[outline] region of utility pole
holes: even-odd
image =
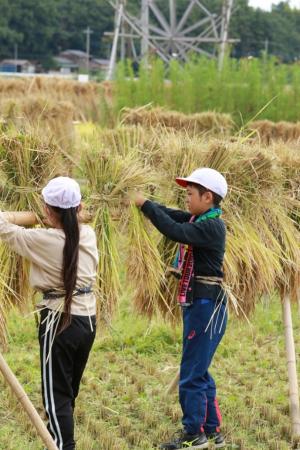
[[[265,52],[265,56],[267,57],[268,56],[269,46],[269,41],[268,37],[265,41],[265,50],[264,48]]]
[[[93,32],[93,30],[91,30],[89,26],[82,32],[85,34],[86,34],[86,68],[88,75],[89,73],[89,68],[90,50],[90,36]]]

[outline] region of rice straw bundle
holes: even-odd
[[[94,223],[98,239],[100,259],[98,278],[99,295],[102,299],[101,309],[109,315],[113,312],[119,298],[120,288],[121,264],[119,254],[119,245],[121,232],[130,219],[129,209],[128,194],[132,189],[146,189],[154,179],[150,169],[138,161],[135,150],[133,150],[126,155],[122,156],[115,152],[99,146],[82,154],[82,165],[87,181],[87,187],[92,204],[95,211],[95,219]]]
[[[29,79],[0,79],[0,116],[2,112],[2,102],[6,99],[19,102],[25,100],[29,100],[35,97],[43,97],[54,102],[66,101],[71,103],[74,109],[76,120],[99,120],[101,112],[99,107],[100,105],[99,86],[95,83],[81,83],[70,79],[33,77]]]
[[[168,205],[185,209],[185,194],[184,190],[174,183],[176,177],[190,173],[197,165],[197,159],[199,151],[199,142],[183,133],[179,133],[173,130],[169,130],[159,134],[159,143],[161,150],[154,162],[158,171],[161,173],[161,181],[155,193],[157,198]],[[178,280],[171,274],[169,270],[173,263],[178,248],[178,244],[164,237],[159,240],[158,248],[163,264],[165,274],[161,279],[159,290],[157,297],[157,308],[161,316],[167,320],[173,322],[180,319],[180,309],[177,304],[177,294]],[[137,298],[142,295],[137,291]]]
[[[149,164],[157,174],[155,185],[145,183],[144,187],[147,193],[166,204],[184,209],[184,191],[173,183],[176,176],[185,176],[197,167],[202,166],[212,167],[223,173],[229,182],[230,194],[224,204],[224,218],[228,226],[228,242],[225,263],[226,284],[230,285],[244,311],[248,313],[252,311],[258,298],[284,286],[296,287],[299,237],[293,218],[295,214],[295,203],[299,197],[299,165],[298,151],[294,150],[293,158],[286,147],[285,157],[278,144],[278,150],[271,151],[252,144],[216,139],[205,140],[201,137],[191,136],[186,132],[173,129],[142,128],[138,126],[120,126],[113,130],[97,130],[92,142],[99,142],[102,146],[102,153],[111,159],[118,158],[135,160],[139,164]],[[134,281],[134,304],[137,311],[150,317],[157,312],[170,321],[179,317],[180,313],[176,305],[177,281],[166,273],[173,260],[178,245],[158,235],[141,215],[137,215],[133,207],[130,211],[130,219],[122,219],[128,224],[129,244],[127,242],[128,262],[128,279]],[[139,282],[142,273],[146,274],[143,283]],[[152,268],[157,260],[157,272]],[[140,267],[134,266],[134,261],[139,261]],[[147,144],[150,148],[147,155]],[[140,240],[136,239],[140,235]]]
[[[215,163],[214,149],[210,147],[209,151],[203,161],[203,165],[208,165],[224,172],[231,187],[230,194],[224,204],[224,217],[228,224],[228,249],[225,261],[225,268],[233,248],[234,238],[241,244],[238,261],[241,265],[237,281],[232,277],[234,271],[226,270],[226,279],[236,293],[239,299],[243,299],[244,311],[250,311],[254,309],[256,299],[265,293],[271,294],[275,287],[279,288],[283,285],[293,288],[295,278],[299,264],[299,235],[291,218],[292,211],[286,203],[285,199],[291,195],[291,191],[286,189],[286,179],[281,167],[280,161],[275,159],[269,152],[256,147],[238,143],[230,145],[226,152],[230,155],[231,165],[223,166]],[[236,258],[237,247],[230,259]]]
[[[164,278],[161,278],[160,289],[161,296],[157,298],[157,302],[159,311],[159,315],[164,318],[167,322],[173,323],[181,320],[181,310],[178,306],[177,298],[178,286],[178,281],[173,275],[170,269],[171,269],[175,258],[178,247],[178,244],[171,241],[164,236],[160,241],[158,249],[164,266]]]
[[[291,216],[294,211],[291,202],[287,202],[293,195],[286,177],[287,172],[282,170],[281,161],[273,156],[266,150],[245,144],[214,140],[208,143],[196,137],[192,138],[172,132],[160,134],[161,157],[156,168],[161,174],[162,180],[156,193],[157,198],[163,198],[165,203],[183,208],[183,191],[177,188],[173,181],[176,175],[188,175],[195,167],[206,166],[214,168],[222,172],[229,182],[230,192],[223,206],[225,222],[228,226],[228,242],[225,263],[226,284],[230,285],[242,309],[247,313],[252,311],[258,298],[265,294],[272,294],[276,288],[296,286],[299,263],[299,232]],[[170,320],[179,315],[175,307],[176,280],[164,276],[161,279],[160,291],[157,292],[157,307],[162,315]],[[158,244],[165,271],[175,255],[176,245],[163,238]],[[144,307],[144,311],[149,316],[156,309]],[[164,301],[160,302],[163,295]]]
[[[280,165],[281,169],[283,172],[285,190],[290,194],[286,197],[286,201],[290,203],[294,203],[294,213],[299,215],[299,206],[296,201],[300,201],[300,149],[299,144],[293,143],[287,144],[279,143],[275,143],[267,150],[273,155],[277,158],[277,164]]]
[[[270,145],[273,141],[277,141],[279,140],[283,142],[299,141],[300,135],[300,122],[293,123],[284,121],[277,122],[272,122],[268,120],[262,120],[250,123],[249,128],[255,132],[254,136],[257,136],[264,144]]]
[[[161,238],[155,230],[151,230],[146,220],[134,205],[130,205],[130,209],[128,225],[128,245],[127,270],[127,275],[132,284],[134,290],[133,295],[134,308],[140,314],[150,317],[158,313],[163,306],[169,311],[169,307],[165,299],[165,293],[166,289],[164,264],[158,249],[158,243]]]
[[[296,292],[299,287],[300,261],[300,242],[299,225],[290,216],[286,214],[286,207],[279,205],[272,205],[272,208],[267,208],[267,218],[269,225],[273,232],[273,234],[281,245],[281,250],[280,259],[282,267],[282,275],[276,279],[276,285],[281,293],[286,293],[293,296],[292,299],[296,300]]]
[[[227,238],[227,249],[224,264],[225,281],[238,300],[238,306],[246,315],[254,310],[257,300],[264,294],[270,294],[274,292],[276,279],[281,277],[282,273],[282,269],[279,256],[280,252],[280,248],[277,242],[272,235],[268,236],[273,245],[273,249],[265,245],[261,238],[261,234],[251,221],[253,220],[240,217],[235,217],[234,214],[224,218],[228,222],[229,228]]]
[[[0,166],[0,197],[2,209],[15,211],[22,210],[29,210],[43,216],[40,190],[51,177],[61,168],[59,150],[56,146],[40,140],[37,136],[20,133],[0,134],[0,158],[2,162]],[[0,321],[5,322],[4,312],[13,304],[17,304],[20,308],[28,302],[30,292],[28,280],[28,267],[25,261],[7,248],[5,244],[0,243],[0,264],[1,270],[0,293],[2,312]],[[1,338],[5,338],[3,332]]]
[[[74,129],[73,120],[75,111],[73,106],[70,102],[62,101],[54,101],[50,98],[38,96],[26,97],[23,99],[4,100],[1,106],[3,119],[9,124],[12,123],[19,129],[26,130],[34,129],[36,134],[39,131],[43,136],[47,135],[48,137],[63,149],[68,151],[74,146]]]
[[[145,129],[141,126],[132,126],[120,125],[112,129],[105,129],[98,127],[94,127],[87,132],[84,131],[83,136],[81,134],[80,140],[86,148],[92,145],[100,145],[105,148],[110,152],[124,156],[128,154],[128,152],[136,152],[136,158],[144,163],[155,167],[160,158],[161,148],[159,142],[159,137],[158,133],[154,133],[150,130]]]
[[[142,155],[145,151],[152,157],[156,150],[157,142],[153,133],[149,133],[146,129],[140,126],[122,126],[122,125],[110,130],[102,130],[100,137],[102,144],[114,150],[113,151],[121,155],[126,155],[130,151],[135,150]]]
[[[15,132],[0,135],[0,157],[2,162],[0,168],[1,174],[1,178],[3,182],[1,200],[9,203],[12,210],[25,210],[29,209],[40,213],[41,204],[39,191],[46,181],[52,177],[54,173],[62,169],[60,154],[58,147],[41,139],[35,135]]]
[[[156,158],[157,169],[162,175],[162,182],[160,186],[161,190],[160,197],[167,200],[172,205],[177,205],[184,209],[185,206],[184,197],[185,199],[184,190],[174,183],[176,177],[185,175],[193,171],[199,164],[199,157],[200,153],[199,142],[200,142],[197,138],[193,138],[183,133],[177,133],[175,130],[171,130],[160,135],[159,145],[161,150],[159,154],[161,159]]]
[[[159,107],[155,108],[140,107],[135,109],[125,108],[123,110],[123,117],[122,122],[126,124],[137,125],[139,124],[145,127],[154,127],[158,126],[162,127],[171,128],[178,130],[183,130],[187,133],[194,135],[201,134],[224,135],[230,135],[234,127],[234,122],[229,114],[220,113],[208,111],[189,115],[174,111],[169,111]]]

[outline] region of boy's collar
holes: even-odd
[[[194,215],[194,217],[193,221],[197,221],[200,218],[204,216],[209,214],[210,213],[216,213],[216,217],[220,216],[222,213],[222,209],[219,207],[211,207],[204,212],[198,215]]]
[[[210,207],[210,208],[198,215],[196,216],[199,217],[203,215],[206,214],[211,211],[215,209],[214,207]]]

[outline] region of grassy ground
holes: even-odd
[[[164,394],[166,387],[176,373],[180,357],[180,327],[174,328],[159,322],[151,323],[133,316],[127,302],[123,300],[123,307],[111,330],[98,330],[98,335],[84,376],[76,410],[76,433],[79,450],[107,450],[150,449],[179,427],[180,415],[176,392],[167,398]],[[251,328],[246,322],[237,322],[234,317],[230,319],[226,335],[218,350],[211,370],[219,387],[219,399],[224,419],[223,429],[231,448],[238,448],[242,450],[261,449],[285,450],[291,448],[288,409],[286,368],[280,306],[277,299],[273,299],[270,306],[260,305],[251,321]],[[6,356],[8,362],[24,386],[31,399],[41,412],[38,346],[33,317],[21,318],[19,314],[12,313],[10,319],[10,349]],[[43,447],[21,409],[0,377],[0,450],[39,450]],[[299,319],[295,310],[295,326],[296,348],[300,349]]]

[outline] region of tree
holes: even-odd
[[[104,32],[113,30],[114,22],[114,11],[107,0],[26,0],[0,0],[0,58],[12,57],[14,52],[14,45],[18,44],[20,57],[44,62],[61,51],[69,48],[78,49],[85,51],[85,42],[86,38],[83,31],[88,25],[93,31],[91,38],[91,53],[101,58],[109,55],[110,40],[104,37]],[[284,1],[273,7],[271,12],[255,9],[249,6],[248,0],[236,0],[230,26],[230,37],[240,39],[240,43],[233,45],[232,56],[239,58],[251,55],[259,56],[264,49],[267,41],[270,54],[274,54],[287,62],[298,59],[300,55],[300,11],[290,7],[288,1]],[[221,13],[222,0],[202,0],[203,4],[213,13]],[[140,13],[141,0],[128,0],[128,5],[136,15]],[[177,14],[179,19],[186,7],[188,0],[177,0]],[[168,2],[164,0],[156,0],[167,15],[168,9]],[[195,7],[194,16],[195,20],[201,16],[200,10]]]

